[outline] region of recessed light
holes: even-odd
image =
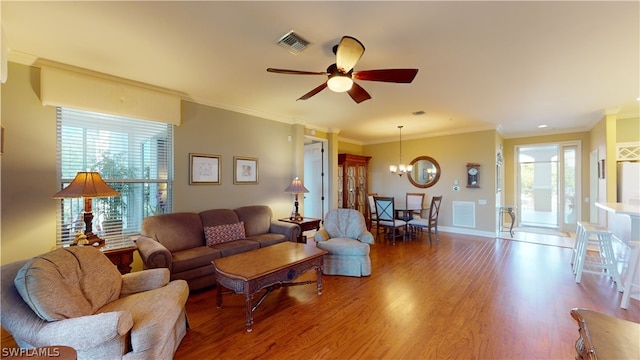
[[[548,125],[544,124],[540,125],[538,125],[538,129],[539,127],[540,129],[548,127]]]

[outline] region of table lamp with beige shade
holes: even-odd
[[[85,202],[84,207],[83,217],[85,224],[85,235],[89,244],[99,246],[104,244],[104,240],[95,235],[92,230],[92,222],[93,218],[92,209],[92,198],[119,196],[119,192],[115,190],[105,183],[98,172],[90,172],[78,172],[75,178],[67,187],[53,195],[53,199],[74,198],[83,197]]]

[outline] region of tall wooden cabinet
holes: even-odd
[[[371,157],[351,154],[338,154],[338,206],[341,208],[355,209],[361,212],[367,219],[367,204],[368,182],[368,163]]]

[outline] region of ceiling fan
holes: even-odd
[[[352,80],[362,80],[401,83],[411,83],[417,74],[418,69],[387,69],[355,71],[353,69],[365,51],[363,44],[355,38],[348,36],[344,36],[338,45],[334,46],[333,50],[336,56],[336,63],[329,66],[325,72],[316,72],[268,68],[267,71],[275,73],[299,75],[323,75],[328,76],[328,80],[296,100],[306,100],[328,87],[335,92],[347,92],[356,103],[360,103],[371,98],[368,92]]]

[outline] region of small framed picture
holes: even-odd
[[[234,184],[258,184],[258,158],[238,157],[237,155],[234,159]]]
[[[213,155],[190,153],[190,174],[189,185],[195,185],[220,184],[220,155]]]
[[[598,174],[600,179],[605,179],[605,172],[606,174],[605,167],[605,161],[604,159],[600,159],[598,163]]]

